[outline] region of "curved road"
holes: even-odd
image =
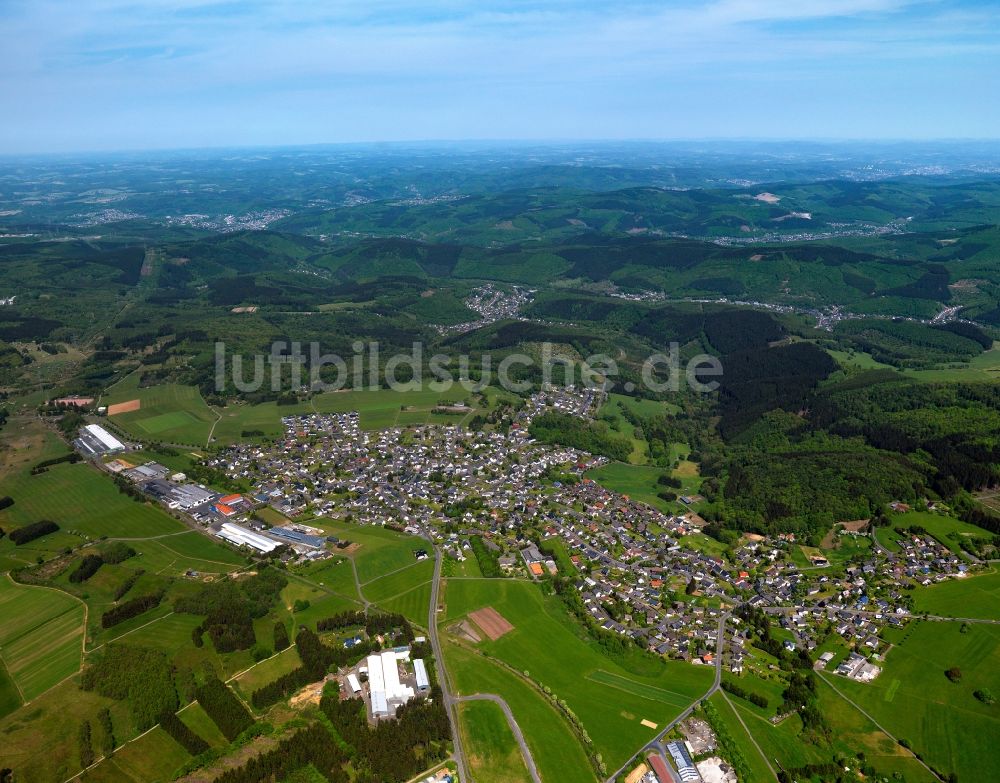
[[[542,783],[541,779],[523,735],[506,701],[498,695],[492,694],[474,694],[474,695],[454,697],[454,702],[485,701],[490,701],[500,706],[505,715],[510,728],[518,744],[527,769],[535,783]]]

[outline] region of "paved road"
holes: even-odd
[[[613,783],[614,779],[629,769],[634,763],[638,757],[649,751],[653,751],[665,756],[666,752],[663,743],[664,738],[672,731],[674,727],[687,718],[701,702],[714,694],[719,688],[721,683],[723,654],[725,647],[725,624],[729,617],[728,613],[723,613],[720,617],[718,622],[715,664],[715,676],[712,686],[703,694],[686,707],[684,711],[668,724],[645,746],[628,759],[622,767],[614,772],[606,779],[606,783]]]
[[[437,667],[439,684],[442,690],[444,703],[452,727],[453,743],[453,755],[459,774],[459,778],[462,783],[471,783],[461,744],[461,739],[455,707],[455,699],[451,693],[450,685],[437,628],[437,611],[439,599],[439,590],[441,574],[442,556],[440,549],[435,546],[435,565],[432,583],[432,593],[430,601],[428,621],[428,631]]]
[[[483,700],[490,701],[499,705],[504,713],[514,736],[519,746],[526,766],[532,778],[535,783],[542,783],[541,779],[530,751],[523,735],[506,701],[496,694],[474,694],[474,695],[454,697],[455,702],[479,701]]]

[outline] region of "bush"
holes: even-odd
[[[273,636],[274,640],[274,648],[277,653],[289,647],[290,641],[287,629],[283,622],[276,622],[274,628]]]
[[[14,505],[14,501],[12,497],[8,496],[3,496],[5,497],[0,497],[0,510],[8,508]]]
[[[961,670],[957,667],[953,667],[945,671],[946,676],[951,682],[958,683],[962,678],[962,674]]]

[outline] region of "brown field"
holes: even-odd
[[[513,630],[514,626],[495,610],[491,606],[471,612],[469,616],[480,629],[492,640],[498,639],[507,633]]]
[[[132,400],[108,406],[107,415],[109,416],[136,411],[140,409],[141,403],[141,399],[134,399]]]

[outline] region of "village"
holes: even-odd
[[[207,460],[207,466],[253,486],[248,494],[214,492],[154,463],[131,467],[120,458],[106,463],[106,469],[123,474],[141,490],[235,546],[302,562],[335,557],[340,539],[296,518],[328,518],[364,525],[388,526],[429,540],[458,562],[473,556],[471,539],[479,537],[504,573],[542,579],[560,575],[552,544],[559,541],[577,573],[573,583],[594,627],[627,638],[655,653],[701,665],[716,665],[716,651],[723,650],[720,665],[735,675],[743,673],[754,632],[730,613],[739,606],[768,613],[785,649],[814,656],[816,667],[826,667],[837,655],[816,652],[832,635],[842,640],[835,672],[864,682],[877,678],[884,650],[880,635],[885,626],[902,626],[910,615],[907,586],[965,576],[969,563],[928,535],[911,535],[896,554],[878,548],[837,570],[817,554],[805,568],[791,558],[794,534],[771,538],[746,534],[726,559],[686,544],[705,524],[695,512],[671,515],[606,489],[584,475],[606,460],[576,450],[540,444],[529,435],[532,418],[550,409],[577,416],[590,416],[600,405],[601,392],[567,387],[534,394],[512,416],[505,431],[469,431],[456,426],[432,425],[371,431],[362,430],[357,413],[293,415],[283,419],[284,435],[273,443],[236,445]],[[272,527],[254,511],[267,506],[293,521]],[[81,445],[100,443],[100,427],[89,425]],[[104,448],[122,450],[125,446],[104,431]],[[717,638],[723,615],[728,616],[728,641]]]

